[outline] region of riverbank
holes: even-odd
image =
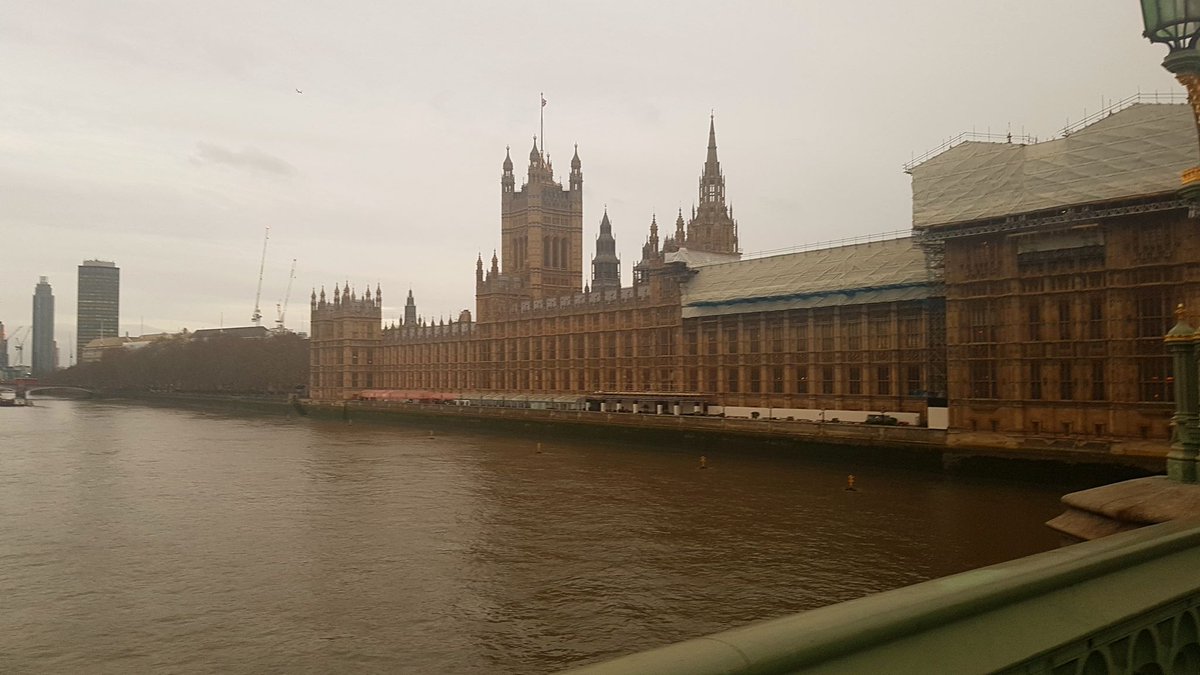
[[[1157,456],[1115,454],[1087,448],[1011,447],[964,444],[958,433],[919,427],[739,419],[710,417],[542,410],[367,401],[350,401],[342,403],[291,402],[286,396],[216,395],[173,393],[136,393],[110,396],[107,400],[199,409],[230,410],[289,416],[308,416],[351,423],[377,423],[415,426],[432,431],[462,430],[526,435],[533,443],[558,437],[624,439],[684,446],[701,455],[730,450],[771,452],[837,461],[860,460],[883,465],[1020,478],[1043,475],[1062,476],[1083,475],[1096,484],[1163,472],[1165,459]]]
[[[438,420],[485,421],[522,425],[570,425],[579,427],[663,432],[686,437],[730,438],[798,442],[809,445],[859,448],[913,456],[936,457],[947,469],[982,460],[1014,460],[1062,463],[1076,465],[1093,464],[1119,466],[1147,472],[1159,472],[1165,468],[1165,458],[1147,455],[1127,455],[1100,451],[1098,447],[1070,445],[1042,446],[1028,442],[1024,446],[975,444],[955,432],[908,426],[869,425],[848,423],[737,419],[732,418],[478,407],[367,401],[352,401],[332,404],[305,402],[306,409],[315,414],[338,417],[402,416],[414,419]]]

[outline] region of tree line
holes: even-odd
[[[167,391],[213,393],[263,394],[292,392],[299,385],[307,385],[309,376],[309,348],[307,339],[295,334],[279,334],[259,339],[244,339],[227,336],[198,340],[179,338],[157,341],[138,349],[115,349],[106,351],[100,361],[79,364],[42,379],[45,383],[77,386],[105,391]]]

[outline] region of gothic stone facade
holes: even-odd
[[[1200,299],[1200,238],[1196,237],[1197,219],[1177,193],[1179,172],[1194,163],[1195,129],[1187,106],[1138,104],[1061,138],[1032,145],[965,143],[913,169],[914,227],[943,275],[947,307],[948,381],[951,427],[969,433],[1020,438],[1075,439],[1078,444],[1107,439],[1166,439],[1173,404],[1172,365],[1161,340],[1174,322],[1172,310],[1179,302],[1193,308]]]
[[[360,296],[347,287],[312,296],[312,398],[343,401],[377,389],[579,396],[602,392],[675,392],[703,394],[713,405],[922,412],[928,399],[949,399],[952,430],[1018,439],[1031,436],[1079,442],[1167,438],[1172,377],[1161,341],[1176,302],[1200,306],[1200,240],[1193,236],[1197,222],[1161,175],[1143,176],[1119,158],[1073,157],[1094,147],[1117,154],[1147,154],[1174,181],[1170,134],[1192,129],[1173,112],[1148,113],[1135,107],[1077,134],[1066,147],[1066,174],[1078,175],[1077,165],[1100,167],[1108,177],[1079,194],[1042,188],[1031,203],[1000,199],[991,211],[979,206],[1003,193],[996,164],[1012,160],[1026,146],[966,143],[914,169],[914,239],[892,240],[739,262],[737,226],[727,205],[712,125],[697,209],[677,217],[673,234],[661,239],[654,218],[630,287],[621,288],[610,219],[604,214],[589,282],[582,285],[582,168],[576,152],[565,188],[534,143],[525,182],[518,191],[509,156],[502,167],[502,256],[476,260],[476,309],[447,324],[420,321],[410,292],[403,323],[383,327],[380,289]],[[1109,143],[1104,130],[1119,131],[1133,143]],[[1167,140],[1154,145],[1155,129],[1168,128]],[[979,179],[977,188],[957,185],[963,177]],[[1029,146],[1047,156],[1057,146]]]

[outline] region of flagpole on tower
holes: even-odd
[[[544,92],[540,92],[540,106],[539,110],[540,126],[539,130],[542,142],[542,156],[545,157],[545,147],[546,147],[544,135],[544,108],[547,102],[544,96]]]

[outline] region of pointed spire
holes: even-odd
[[[652,212],[652,221],[650,227],[650,236],[653,238],[657,238],[658,232],[658,226],[656,220],[656,214]]]
[[[706,173],[710,165],[716,169],[718,165],[717,152],[717,147],[715,137],[715,112],[710,115],[710,127],[708,145],[708,151],[706,161]]]
[[[607,211],[607,208],[605,204],[602,220],[600,224],[600,231],[602,235],[607,234],[611,235],[611,225]]]
[[[676,223],[676,230],[675,237],[677,245],[683,246],[686,235],[685,234],[685,223],[681,208],[680,207]],[[693,210],[693,217],[694,215],[694,208]]]
[[[506,145],[506,155],[502,165],[503,170],[506,172],[511,172],[513,169],[513,164],[510,153],[510,147]]]
[[[378,282],[377,283],[375,293],[376,302],[382,307],[382,296],[380,286]]]
[[[531,164],[535,164],[539,163],[540,159],[540,155],[537,144],[537,138],[535,135],[533,138],[533,145],[529,157]]]
[[[575,150],[574,155],[571,161],[571,169],[581,169],[581,161],[579,157],[578,150],[578,144],[575,144],[574,149]]]

